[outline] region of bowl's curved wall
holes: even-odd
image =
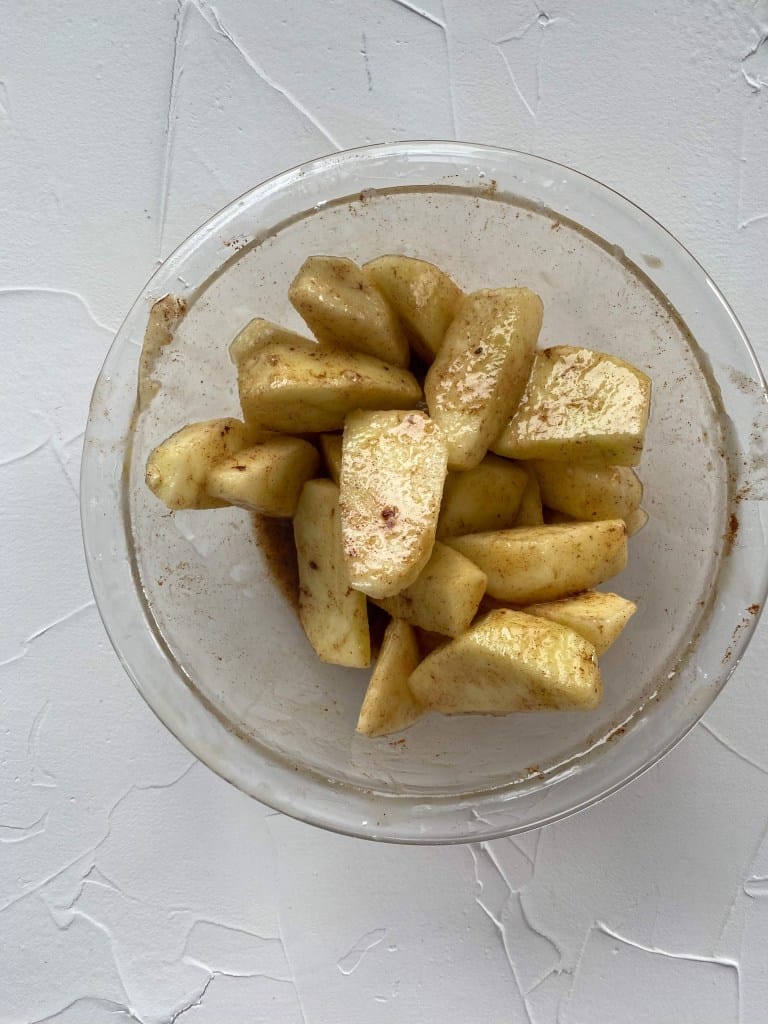
[[[278,177],[232,204],[185,243],[160,270],[121,328],[94,396],[83,474],[84,526],[94,588],[108,629],[138,687],[168,726],[206,762],[253,795],[299,817],[352,833],[408,841],[451,841],[530,827],[584,805],[645,768],[692,725],[717,693],[752,627],[765,591],[765,568],[749,566],[749,547],[762,538],[759,464],[750,464],[750,430],[765,411],[763,383],[738,325],[700,267],[661,227],[624,199],[577,173],[526,155],[453,144],[405,144],[336,155]],[[235,377],[226,346],[243,324],[258,314],[304,330],[286,298],[288,284],[306,255],[326,251],[362,261],[389,250],[421,256],[446,268],[465,289],[525,283],[540,293],[546,309],[541,344],[580,344],[618,354],[648,371],[654,382],[653,410],[642,466],[650,523],[630,544],[630,567],[606,586],[636,600],[640,609],[620,641],[602,660],[607,697],[591,714],[537,714],[496,719],[426,717],[397,742],[365,740],[353,733],[367,674],[321,665],[307,643],[289,605],[275,588],[247,514],[238,509],[167,514],[143,484],[143,465],[152,446],[190,420],[238,413]],[[189,308],[171,343],[161,349],[152,371],[160,390],[142,412],[133,417],[137,362],[150,305],[165,292],[184,296]]]

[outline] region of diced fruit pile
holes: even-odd
[[[650,381],[643,373],[612,355],[564,345],[537,351],[543,312],[541,299],[525,287],[486,289],[467,295],[435,265],[413,258],[388,254],[359,267],[348,258],[309,257],[290,286],[289,298],[317,340],[308,339],[261,318],[251,321],[231,344],[244,420],[222,419],[188,425],[158,446],[147,460],[146,484],[171,509],[209,509],[233,504],[266,516],[292,517],[299,572],[299,616],[318,658],[342,666],[367,667],[371,660],[368,600],[391,616],[361,709],[357,731],[372,737],[403,730],[429,709],[447,714],[593,709],[603,696],[597,658],[614,642],[636,609],[631,600],[592,589],[620,572],[627,563],[627,540],[648,518],[641,508],[642,486],[633,469],[641,457],[650,404]]]

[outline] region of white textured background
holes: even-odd
[[[144,707],[110,649],[92,602],[81,553],[77,501],[79,457],[89,392],[116,327],[153,268],[201,220],[265,176],[333,148],[401,138],[456,138],[522,148],[571,164],[622,191],[660,219],[698,256],[728,296],[764,362],[768,363],[768,3],[742,0],[505,0],[183,0],[0,2],[0,390],[0,1023],[328,1024],[435,1021],[524,1024],[761,1024],[768,1019],[768,752],[765,688],[768,621],[707,719],[660,765],[601,805],[541,832],[471,848],[415,849],[378,846],[322,833],[267,811],[197,764]]]

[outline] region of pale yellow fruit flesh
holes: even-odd
[[[320,343],[365,353],[397,366],[407,366],[410,355],[407,338],[395,315],[377,289],[370,284],[359,267],[351,259],[331,256],[312,256],[305,261],[289,288],[289,299]]]
[[[304,482],[317,475],[320,462],[316,449],[309,443],[297,438],[273,436],[218,463],[209,472],[206,485],[208,493],[213,497],[267,516],[278,517],[290,517],[294,514]]]
[[[420,385],[411,374],[367,355],[328,348],[306,341],[290,343],[268,342],[260,346],[240,363],[238,377],[240,399],[245,419],[266,429],[289,433],[309,433],[341,430],[348,412],[357,409],[411,408],[422,399]]]
[[[488,613],[465,633],[425,658],[409,678],[409,686],[416,699],[429,709],[447,714],[478,713],[501,715],[522,711],[553,710],[590,710],[597,706],[602,696],[602,684],[594,647],[572,629],[516,611],[500,609]]]
[[[570,598],[566,598],[558,601],[530,605],[523,609],[527,614],[547,619],[569,627],[581,635],[593,645],[598,656],[602,655],[618,638],[631,617],[637,609],[634,603],[614,593],[593,591],[588,591]]]
[[[645,374],[617,357],[582,348],[559,346],[538,351],[526,391],[516,411],[491,447],[497,454],[520,459],[544,459],[569,462],[594,461],[617,465],[636,465],[640,460],[650,408],[650,380]]]
[[[420,655],[413,628],[408,623],[393,618],[386,629],[378,659],[372,673],[358,718],[357,733],[371,737],[377,737],[393,734],[408,728],[423,714],[423,708],[413,695],[408,685],[408,679],[419,663]]]
[[[628,514],[624,519],[627,530],[627,536],[632,537],[644,527],[648,521],[649,517],[648,513],[642,508],[637,508]],[[582,521],[565,513],[547,508],[544,511],[544,519],[547,524],[556,524],[571,523]]]
[[[299,618],[310,643],[321,660],[328,663],[361,668],[370,665],[370,638],[365,597],[350,586],[343,557],[337,487],[331,480],[310,480],[304,485],[293,522],[299,573]]]
[[[553,600],[589,589],[615,576],[625,567],[627,559],[627,531],[623,520],[608,520],[592,523],[578,523],[530,527],[452,538],[445,541],[478,565],[488,576],[487,593],[492,597],[518,605],[524,605]]]
[[[425,363],[431,363],[438,351],[463,295],[461,290],[450,277],[433,264],[423,260],[399,255],[384,255],[364,264],[362,268],[364,274],[382,294],[406,329],[415,352]]]
[[[466,471],[449,473],[445,483],[438,527],[438,537],[447,537],[512,527],[515,523],[522,496],[528,479],[525,471],[503,459],[488,454],[477,467]]]
[[[643,492],[642,484],[632,469],[624,466],[601,466],[586,464],[574,464],[541,460],[534,460],[529,464],[539,483],[542,501],[547,507],[567,514],[578,520],[597,520],[621,518],[625,519],[639,506]]]
[[[343,543],[349,577],[353,587],[374,598],[390,597],[414,582],[431,556],[446,469],[447,448],[440,430],[425,414],[417,411],[352,412],[347,418],[343,441],[340,492]]]
[[[425,630],[447,636],[457,636],[467,628],[476,614],[486,586],[486,576],[474,563],[446,545],[436,542],[429,560],[415,581],[395,596],[374,600],[394,618],[400,618]]]
[[[230,359],[237,367],[254,353],[263,345],[268,343],[289,344],[313,344],[310,340],[275,323],[262,318],[255,318],[248,323],[238,334],[229,346]]]
[[[521,498],[515,521],[512,525],[517,527],[542,525],[544,521],[541,497],[538,481],[532,473],[528,472],[527,480]]]
[[[542,319],[542,303],[538,296],[526,288],[502,288],[479,291],[466,296],[462,301],[425,380],[425,393],[430,414],[444,432],[449,445],[449,469],[469,469],[478,465],[516,408],[528,381]]]
[[[206,486],[210,470],[219,462],[251,445],[258,438],[258,432],[235,418],[223,418],[188,424],[156,447],[148,457],[145,478],[149,489],[171,510],[217,508],[229,503],[210,495]]]

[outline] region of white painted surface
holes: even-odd
[[[193,1024],[469,1021],[551,1024],[761,1022],[768,1019],[768,747],[764,712],[768,622],[707,719],[662,764],[604,804],[544,831],[475,848],[411,849],[375,846],[322,833],[266,811],[196,764],[144,707],[110,649],[91,601],[78,535],[77,472],[88,394],[113,332],[158,259],[209,214],[262,177],[336,147],[407,137],[451,137],[529,149],[580,168],[630,196],[660,219],[698,256],[727,294],[764,362],[768,363],[765,305],[768,233],[768,3],[735,0],[549,1],[353,0],[181,0],[21,3],[4,0],[0,55],[0,334],[6,359],[0,425],[3,588],[0,597],[0,1022]]]

